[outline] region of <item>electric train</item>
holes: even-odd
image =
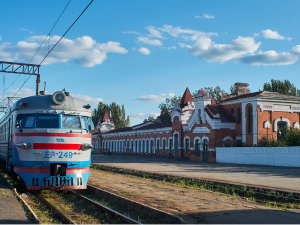
[[[91,117],[91,106],[85,102],[75,98],[68,92],[57,91],[52,95],[48,95],[43,92],[40,95],[23,98],[14,104],[0,121],[0,159],[1,163],[6,165],[7,171],[16,173],[24,182],[28,190],[63,189],[86,189],[88,178],[90,174],[91,152],[92,147],[91,142],[91,133],[94,127]]]

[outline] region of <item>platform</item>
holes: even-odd
[[[4,178],[0,175],[0,224],[29,224],[31,223],[27,218],[24,210],[14,195],[13,192],[8,186]]]
[[[172,175],[196,178],[202,178],[218,180],[252,185],[269,187],[273,188],[284,189],[295,191],[300,191],[300,175],[299,168],[285,167],[260,166],[254,165],[218,164],[220,163],[207,163],[183,160],[179,159],[159,157],[123,155],[113,155],[109,156],[103,155],[92,155],[92,163],[122,168],[146,171],[151,172],[168,174]]]

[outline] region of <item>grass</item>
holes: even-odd
[[[118,168],[116,166],[115,168],[106,166],[91,165],[91,169],[99,170],[110,173],[115,173],[123,175],[132,177],[145,179],[153,181],[157,181],[166,184],[177,186],[179,187],[192,188],[202,191],[207,191],[217,193],[221,196],[227,196],[232,197],[235,199],[239,198],[243,198],[249,201],[255,202],[269,207],[281,209],[300,209],[300,202],[286,198],[290,198],[295,197],[289,194],[274,193],[267,190],[265,193],[257,193],[257,191],[250,187],[245,186],[239,187],[232,185],[216,185],[212,182],[206,182],[196,179],[187,178],[153,174],[141,171],[136,171]],[[183,195],[185,195],[185,191],[182,191]]]

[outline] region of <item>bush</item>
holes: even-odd
[[[284,142],[280,141],[275,141],[273,138],[269,139],[266,137],[264,136],[258,141],[257,146],[258,147],[275,147],[286,146],[286,144]]]
[[[240,141],[242,140],[238,140],[234,143],[234,147],[247,147],[245,142]]]
[[[276,147],[295,146],[300,146],[300,131],[298,130],[296,130],[291,127],[284,127],[280,129],[279,141],[275,141],[273,138],[269,139],[267,137],[263,136],[258,142],[257,146],[260,147]]]

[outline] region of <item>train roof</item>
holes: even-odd
[[[61,104],[56,104],[53,100],[53,96],[55,93],[52,95],[39,95],[26,97],[19,100],[11,107],[4,117],[5,117],[13,111],[24,110],[60,110],[73,111],[86,112],[91,113],[92,111],[90,105],[84,101],[73,97],[65,95],[65,101]]]

